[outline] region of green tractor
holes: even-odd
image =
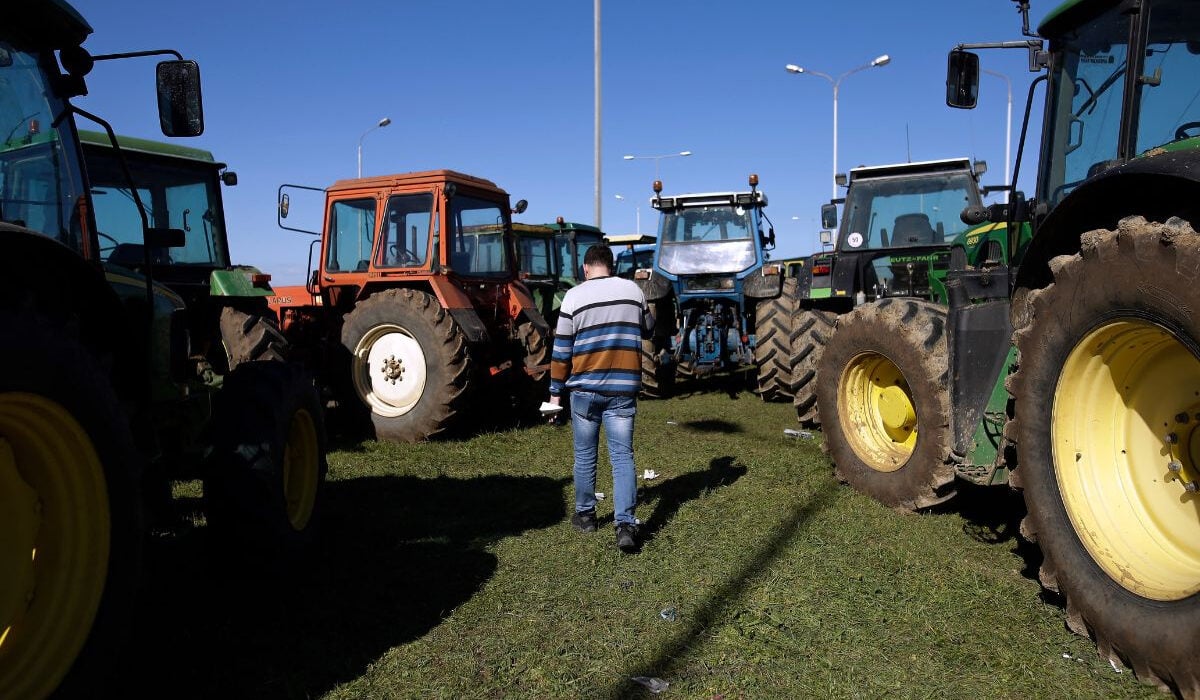
[[[72,8],[58,0],[42,0],[7,12],[0,34],[0,233],[13,264],[0,295],[0,325],[11,340],[0,347],[0,572],[0,698],[40,698],[52,694],[97,696],[118,652],[134,605],[148,514],[157,515],[174,479],[204,478],[209,526],[224,541],[259,555],[282,553],[302,543],[312,530],[325,463],[321,411],[310,381],[281,358],[287,351],[269,325],[263,325],[267,279],[255,270],[230,266],[220,205],[219,166],[201,151],[182,151],[116,138],[109,124],[70,105],[70,98],[86,93],[85,77],[96,61],[160,54],[156,52],[91,56],[80,46],[92,30]],[[180,59],[158,63],[157,82],[162,129],[166,136],[197,136],[203,129],[197,65]],[[102,126],[106,135],[81,138],[77,118]]]
[[[793,402],[800,422],[814,426],[820,423],[817,401],[819,363],[827,345],[837,346],[835,329],[845,325],[860,329],[856,333],[894,335],[885,310],[899,301],[918,303],[923,314],[944,319],[947,298],[944,281],[954,250],[974,264],[989,255],[1003,260],[1006,235],[999,224],[970,225],[982,210],[982,195],[1004,187],[982,187],[979,182],[987,164],[959,158],[857,168],[838,176],[838,183],[847,188],[845,197],[821,206],[822,242],[833,247],[785,267],[796,282],[802,309],[793,316],[791,357]],[[843,204],[844,215],[838,228],[837,205]],[[838,229],[837,241],[832,240],[831,229]]]
[[[1185,697],[1200,697],[1200,407],[1200,237],[1194,229],[1200,207],[1200,9],[1186,0],[1071,0],[1048,13],[1035,34],[1029,30],[1027,1],[1017,0],[1024,37],[1016,41],[959,45],[949,54],[946,101],[953,107],[973,108],[978,93],[979,57],[968,49],[1026,49],[1031,71],[1043,72],[1031,85],[1012,182],[1017,182],[1031,110],[1040,87],[1044,92],[1043,128],[1035,196],[985,208],[984,219],[1005,226],[1012,254],[1007,262],[952,260],[945,284],[950,304],[941,327],[928,316],[911,317],[902,334],[859,347],[874,365],[826,352],[819,371],[831,378],[817,396],[826,422],[832,412],[862,423],[850,453],[834,451],[835,462],[857,465],[847,480],[882,502],[905,510],[952,497],[959,481],[1011,485],[1021,491],[1027,511],[1020,532],[1041,548],[1040,581],[1065,599],[1067,626],[1094,639],[1103,658],[1133,669],[1141,680]],[[943,358],[931,372],[927,359],[932,348]],[[1020,244],[1025,223],[1035,232],[1027,245]],[[913,424],[909,432],[894,431],[896,423]]]
[[[553,331],[562,299],[566,292],[583,281],[583,259],[588,247],[605,242],[605,236],[598,228],[584,224],[564,221],[562,216],[554,224],[534,225],[513,223],[513,228],[522,280],[529,289],[539,310]]]

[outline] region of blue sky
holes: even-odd
[[[383,116],[393,123],[366,136],[363,149],[364,175],[448,168],[491,179],[529,206],[521,221],[594,221],[593,132],[593,5],[589,0],[435,3],[359,0],[332,3],[211,0],[200,4],[133,0],[74,0],[96,31],[84,45],[95,54],[174,47],[201,65],[206,115],[205,135],[181,142],[210,150],[239,174],[239,185],[224,191],[234,261],[260,266],[282,284],[304,281],[309,237],[277,228],[275,214],[276,189],[283,183],[323,186],[355,174],[358,138]],[[1006,92],[1004,80],[984,74],[978,110],[956,111],[944,106],[945,56],[954,43],[1019,39],[1019,17],[1011,0],[938,0],[915,3],[862,0],[852,3],[603,0],[602,225],[610,233],[633,233],[638,208],[644,233],[657,223],[649,204],[654,161],[621,159],[625,154],[654,155],[690,150],[694,156],[661,160],[661,178],[668,193],[743,189],[749,173],[758,173],[779,242],[776,258],[805,254],[817,248],[819,206],[831,196],[832,88],[825,79],[785,72],[788,62],[836,76],[887,53],[892,63],[856,73],[842,82],[839,98],[839,168],[969,155],[989,162],[985,184],[1001,184],[1004,170]],[[76,103],[110,121],[118,133],[158,139],[151,58],[99,63],[88,79],[91,94]],[[983,68],[1009,76],[1013,87],[1013,158],[1030,79],[1024,51],[984,51]],[[1034,25],[1055,5],[1033,0]],[[1027,159],[1021,185],[1028,193],[1034,175]],[[1038,110],[1030,139],[1036,144]]]

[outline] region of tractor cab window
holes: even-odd
[[[558,275],[554,257],[553,238],[532,235],[517,237],[518,256],[520,271],[532,277],[550,277]]]
[[[738,206],[719,205],[682,208],[663,212],[660,223],[659,238],[662,242],[660,261],[662,268],[671,274],[724,273],[739,272],[752,266],[755,261],[754,233],[755,225],[751,210]]]
[[[497,202],[480,199],[461,194],[451,198],[450,217],[450,235],[451,239],[450,268],[458,274],[470,276],[501,276],[509,273],[509,263],[506,251],[506,218],[504,210]]]
[[[59,128],[52,127],[60,109],[47,96],[53,94],[35,55],[17,50],[6,42],[0,42],[0,221],[21,226],[55,239],[82,253],[81,230],[75,208],[81,189],[77,183],[78,177],[70,168],[71,160],[63,145],[61,132],[69,128],[69,120],[64,120]]]
[[[979,203],[980,199],[974,179],[967,172],[952,172],[938,175],[923,175],[919,177],[887,177],[856,180],[850,188],[844,210],[843,225],[838,247],[842,251],[856,251],[913,246],[936,245],[952,241],[968,227],[959,218],[966,205]]]
[[[394,196],[389,199],[381,229],[380,267],[421,267],[426,264],[429,240],[433,195],[428,193],[410,195]]]
[[[1116,6],[1054,41],[1056,49],[1052,58],[1048,117],[1044,128],[1046,156],[1042,160],[1043,173],[1040,179],[1039,198],[1052,206],[1089,177],[1116,164],[1127,63],[1130,17],[1123,13],[1122,6]],[[1194,96],[1194,89],[1185,97],[1182,92],[1195,80],[1184,74],[1174,76],[1183,105]],[[1146,128],[1158,132],[1163,131],[1166,114],[1160,119],[1151,118]],[[1147,66],[1152,68],[1163,56],[1147,58]],[[1163,88],[1149,88],[1150,93]],[[1170,117],[1181,116],[1178,111]]]
[[[1194,10],[1195,4],[1184,0],[1159,0],[1151,7],[1149,36],[1143,73],[1152,78],[1140,85],[1140,106],[1135,151],[1139,155],[1150,149],[1186,139],[1200,137],[1200,104],[1195,77],[1200,71],[1200,46],[1195,39],[1200,33],[1200,20]]]
[[[226,240],[215,169],[212,164],[190,163],[177,160],[166,165],[153,156],[127,149],[124,154],[150,227],[184,230],[184,246],[152,251],[152,259],[162,264],[222,267],[228,265],[228,252],[223,249]],[[144,262],[142,221],[127,179],[112,148],[88,144],[84,148],[85,161],[90,178],[101,257],[116,264],[136,266]]]
[[[600,234],[575,231],[575,250],[577,254],[573,260],[571,252],[571,243],[566,232],[560,232],[557,236],[561,269],[565,275],[574,279],[583,279],[582,265],[587,249],[602,242]]]
[[[327,228],[330,233],[326,251],[325,270],[331,272],[364,272],[368,270],[374,236],[376,213],[375,200],[370,198],[351,200],[342,200],[334,202],[329,214],[330,221]]]

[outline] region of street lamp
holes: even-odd
[[[629,160],[648,159],[654,160],[655,164],[655,180],[659,180],[659,161],[665,158],[676,157],[684,157],[692,155],[691,151],[686,150],[681,152],[661,155],[646,156],[626,155],[622,159],[629,161]]]
[[[635,204],[636,229],[636,233],[640,236],[640,205]],[[615,194],[614,196],[617,200],[626,201],[626,198],[620,194]]]
[[[391,122],[390,118],[384,117],[374,126],[366,130],[360,137],[358,141],[357,156],[357,177],[362,178],[362,143],[366,135],[375,129],[388,126]]]
[[[981,69],[981,72],[1003,79],[1005,81],[1007,90],[1007,107],[1006,130],[1005,170],[1004,183],[1006,185],[1014,184],[1009,182],[1010,172],[1011,129],[1012,113],[1012,86],[1010,78],[1004,74],[986,69]],[[1005,191],[1005,203],[1009,201],[1011,192]]]
[[[837,161],[838,133],[838,96],[840,84],[843,79],[852,74],[872,67],[881,67],[890,63],[890,58],[886,53],[877,57],[870,62],[846,72],[835,78],[827,74],[816,71],[809,70],[794,64],[789,64],[784,67],[789,72],[795,74],[809,74],[823,78],[829,81],[833,87],[833,173],[835,180],[833,184],[833,199],[837,199],[837,190],[836,177],[838,172]]]

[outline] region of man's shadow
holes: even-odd
[[[747,467],[737,463],[734,457],[722,456],[711,460],[707,469],[695,471],[680,475],[651,486],[645,486],[640,489],[638,503],[643,506],[653,504],[654,509],[649,519],[643,521],[639,528],[639,539],[643,544],[652,540],[656,535],[676,514],[683,504],[717,488],[731,485],[748,471]]]

